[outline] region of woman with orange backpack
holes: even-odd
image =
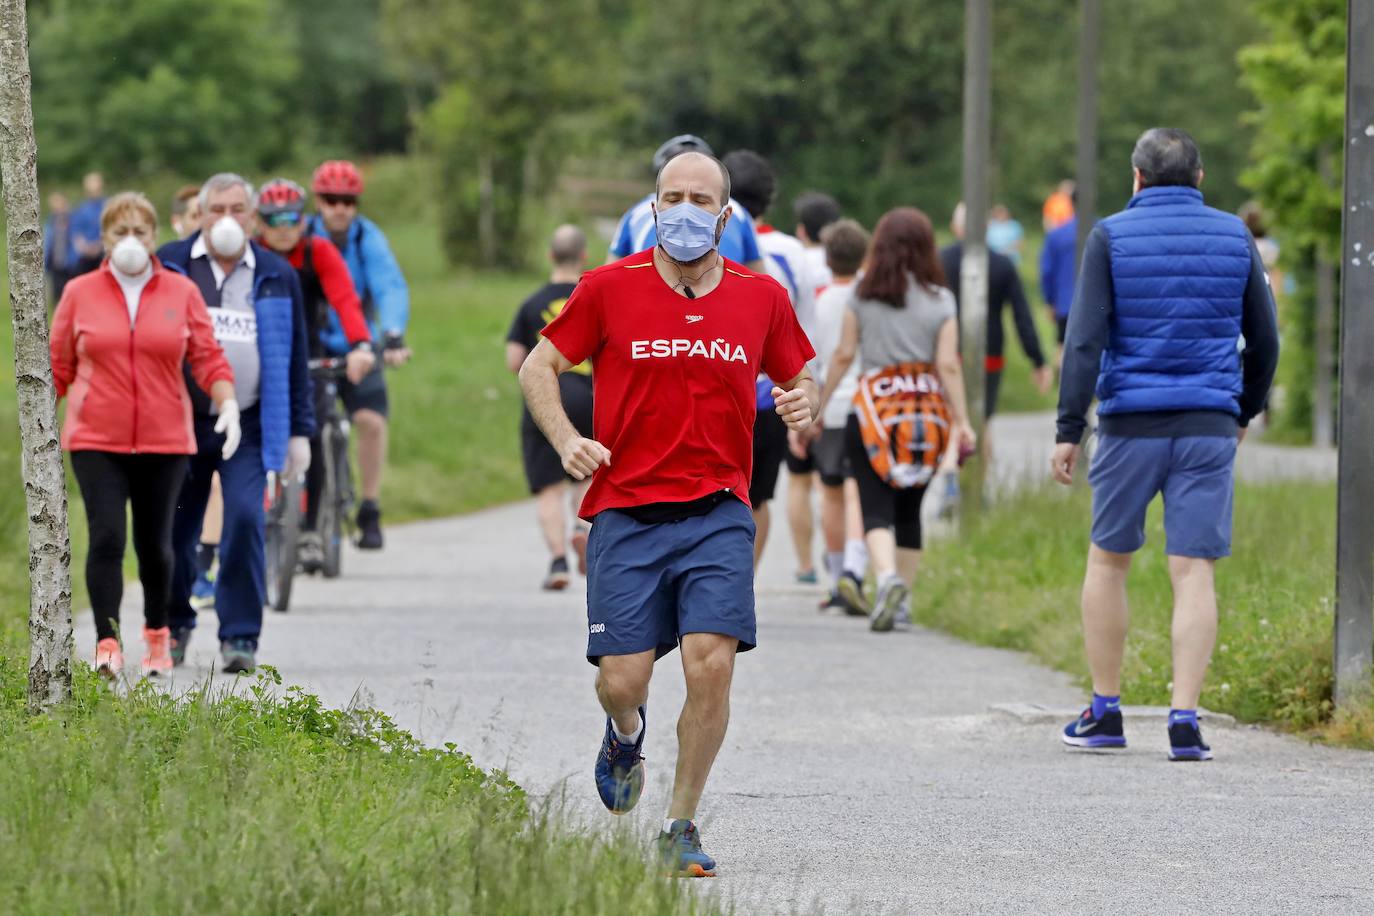
[[[865,535],[877,581],[877,592],[870,611],[871,628],[881,633],[910,622],[909,590],[918,568],[922,538],[920,512],[926,487],[939,469],[956,465],[961,451],[970,452],[977,446],[966,407],[954,296],[946,287],[930,219],[920,210],[904,207],[891,210],[877,223],[865,270],[847,307],[840,341],[829,367],[821,401],[824,406],[857,355],[862,376],[846,429],[846,446],[859,490]]]

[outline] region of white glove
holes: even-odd
[[[223,401],[218,408],[218,416],[214,428],[214,432],[225,434],[225,441],[221,453],[223,459],[228,460],[234,455],[240,443],[241,437],[240,411],[238,403],[235,399],[230,398]]]
[[[311,462],[311,449],[309,439],[305,437],[294,436],[289,438],[286,465],[282,474],[288,479],[294,479],[305,474],[309,469]]]

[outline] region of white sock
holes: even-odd
[[[844,551],[826,552],[826,566],[833,583],[837,583],[842,576],[844,564]]]
[[[643,732],[644,724],[642,717],[640,717],[638,726],[631,736],[622,734],[612,718],[612,723],[613,731],[618,742],[631,746],[635,745]]]
[[[666,817],[664,821],[663,830],[664,833],[671,833],[673,826],[676,821],[681,819],[669,817]],[[691,822],[689,818],[689,822]]]
[[[852,573],[859,578],[863,580],[868,564],[868,552],[864,540],[856,538],[846,540],[843,556],[843,571]]]

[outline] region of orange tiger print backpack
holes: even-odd
[[[951,419],[943,388],[931,363],[907,362],[869,371],[861,376],[854,401],[861,434],[871,465],[878,476],[896,490],[928,485],[938,469],[949,443],[951,432]]]

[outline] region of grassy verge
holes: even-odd
[[[1202,703],[1246,721],[1270,724],[1346,744],[1374,748],[1374,704],[1355,715],[1333,717],[1331,698],[1331,637],[1333,616],[1335,503],[1334,484],[1290,483],[1241,487],[1236,500],[1234,556],[1218,565],[1219,638]],[[965,538],[933,544],[917,586],[917,615],[921,622],[977,643],[1028,651],[1047,664],[1073,674],[1088,687],[1079,616],[1079,594],[1088,544],[1089,494],[1085,487],[1066,492],[1032,491],[1004,501],[971,526]],[[1147,547],[1137,556],[1130,583],[1132,626],[1125,659],[1123,689],[1128,703],[1169,703],[1171,600],[1159,503],[1149,515]]]

